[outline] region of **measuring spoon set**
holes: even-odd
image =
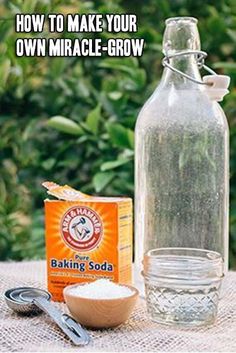
[[[69,339],[76,345],[87,345],[90,341],[90,337],[87,331],[77,322],[69,315],[58,310],[54,305],[50,303],[51,295],[50,293],[44,290],[39,289],[30,287],[20,287],[7,290],[4,295],[7,306],[14,311],[21,314],[28,314],[32,313],[37,314],[41,313],[43,311],[50,316],[52,320],[56,323]]]

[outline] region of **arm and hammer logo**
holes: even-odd
[[[102,222],[98,214],[93,210],[87,207],[83,206],[74,206],[67,211],[64,215],[62,219],[61,226],[61,234],[64,241],[68,246],[75,250],[80,251],[88,251],[93,249],[98,246],[101,240],[103,231]]]

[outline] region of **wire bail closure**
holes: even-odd
[[[168,68],[174,72],[198,84],[211,86],[213,84],[209,82],[204,82],[196,79],[185,73],[177,69],[170,64],[170,59],[174,57],[177,57],[185,55],[197,55],[197,64],[199,68],[203,68],[207,71],[213,75],[217,75],[216,72],[204,64],[204,61],[207,56],[207,53],[203,51],[197,50],[186,50],[188,51],[183,51],[179,52],[169,55],[167,55],[163,58],[162,63],[163,66]]]

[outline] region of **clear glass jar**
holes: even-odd
[[[145,286],[147,310],[151,319],[159,323],[192,326],[196,326],[212,324],[216,319],[221,283],[223,275],[223,261],[221,255],[216,252],[204,250],[183,248],[163,248],[149,251],[144,257],[143,264],[143,273]]]
[[[144,254],[149,250],[166,247],[181,247],[205,249],[219,252],[223,257],[226,269],[228,264],[228,126],[225,114],[218,103],[209,99],[204,86],[193,82],[165,67],[161,81],[153,94],[145,104],[138,117],[135,132],[135,258],[136,266],[141,272],[141,264]],[[166,56],[183,51],[200,50],[200,42],[197,27],[197,20],[193,18],[171,18],[166,21],[166,28],[163,41],[163,51]],[[201,80],[196,56],[190,53],[169,59],[171,65],[196,79]]]

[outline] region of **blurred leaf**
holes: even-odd
[[[15,5],[12,1],[9,1],[9,5],[8,5],[10,8],[13,14],[21,13],[21,11],[19,7]]]
[[[93,184],[96,191],[97,192],[99,192],[103,190],[107,184],[109,184],[114,177],[115,177],[115,173],[111,172],[100,172],[96,174],[95,174],[93,178]]]
[[[134,132],[132,130],[128,129],[127,128],[128,136],[129,143],[132,149],[134,149]]]
[[[82,129],[77,123],[72,120],[69,119],[62,116],[54,116],[48,120],[48,126],[49,126],[65,133],[66,133],[74,135],[81,135],[83,134],[83,130]]]
[[[137,70],[134,74],[133,72],[132,78],[136,84],[138,89],[140,89],[145,85],[146,81],[146,72],[142,69]]]
[[[134,135],[133,131],[127,128],[126,128],[120,124],[114,123],[107,123],[106,125],[108,133],[110,137],[113,144],[113,145],[121,147],[129,148],[133,148],[134,146]]]
[[[236,70],[236,63],[232,62],[217,62],[213,64],[213,68],[219,69],[220,68],[231,70]]]
[[[31,0],[29,1],[24,1],[22,5],[22,12],[25,13],[30,13],[34,12],[37,4],[38,0]]]
[[[102,164],[100,169],[102,170],[100,171],[106,171],[112,169],[114,169],[123,165],[131,161],[129,160],[131,159],[118,159],[120,160],[113,161],[109,161]]]
[[[117,91],[113,91],[113,92],[108,93],[108,97],[113,100],[115,100],[115,101],[120,99],[122,96],[122,92]]]
[[[88,126],[92,133],[96,135],[98,132],[99,120],[100,122],[101,116],[101,108],[100,103],[98,106],[91,111],[89,113],[87,117],[86,122],[87,126]]]
[[[49,59],[51,60],[50,64],[50,74],[54,79],[58,78],[62,74],[66,67],[68,62],[64,57],[54,57]]]
[[[42,166],[45,170],[49,170],[54,166],[56,162],[55,158],[49,158],[42,162]]]
[[[228,29],[227,32],[228,34],[235,43],[236,41],[236,30]]]
[[[10,71],[11,63],[9,59],[3,59],[1,60],[0,61],[0,86],[3,87],[4,87],[8,78]]]
[[[106,58],[98,65],[102,68],[106,68],[118,70],[123,71],[129,73],[131,73],[138,68],[138,62],[137,58]]]

